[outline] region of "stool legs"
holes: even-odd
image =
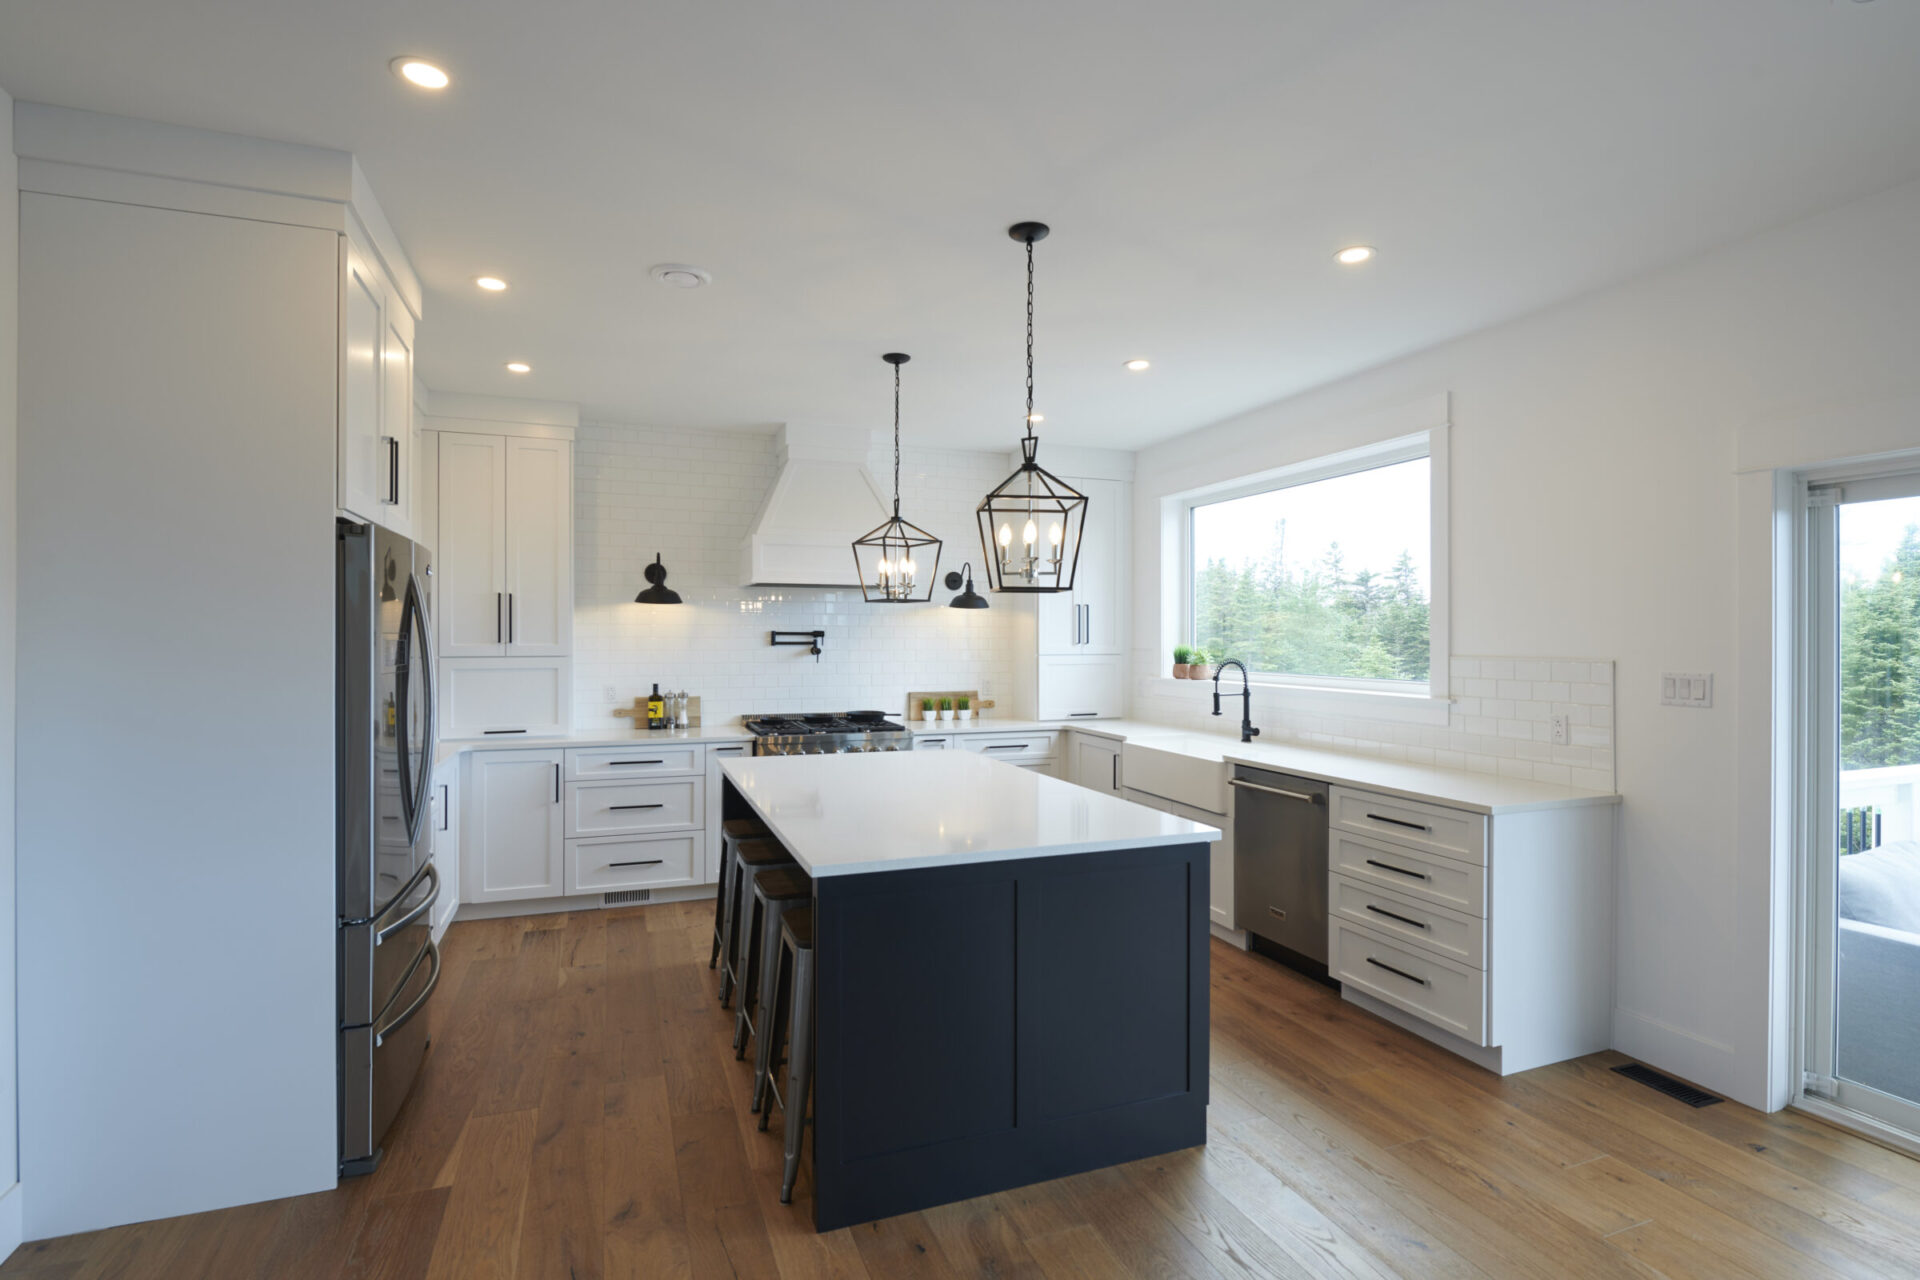
[[[757,980],[767,954],[766,935],[772,930],[774,945],[778,946],[780,913],[749,887],[742,906],[743,916],[741,922],[742,954],[737,975],[739,996],[733,1045],[737,1060],[744,1058],[745,1047],[755,1028],[752,1020],[760,1005],[756,1004],[760,984]]]
[[[722,925],[719,1002],[722,1008],[728,1008],[737,980],[737,971],[734,966],[735,943],[739,920],[739,883],[745,876],[733,853],[729,851],[722,895],[724,905]]]
[[[772,1108],[770,1081],[783,1060],[780,1055],[785,1039],[790,1018],[789,985],[791,978],[790,953],[781,939],[777,921],[770,921],[766,943],[771,949],[765,962],[760,999],[760,1016],[764,1022],[756,1049],[755,1068],[750,1112],[761,1116],[757,1127],[762,1131],[767,1130]]]
[[[723,947],[727,896],[732,871],[733,851],[732,842],[723,839],[715,904],[715,912],[712,950],[709,963],[710,970],[716,968]]]
[[[799,1165],[809,1096],[813,1043],[813,984],[814,950],[808,947],[795,952],[793,975],[792,1043],[789,1053],[787,1090],[783,1100],[785,1107],[785,1156],[780,1203],[790,1203]]]

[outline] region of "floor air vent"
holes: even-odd
[[[603,906],[612,906],[646,902],[650,900],[650,890],[646,889],[607,892],[603,894]]]
[[[1665,1075],[1638,1062],[1612,1068],[1615,1072],[1661,1092],[1693,1108],[1699,1108],[1722,1102],[1721,1098]]]

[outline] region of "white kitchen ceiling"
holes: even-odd
[[[428,287],[419,366],[431,387],[579,401],[590,416],[703,429],[803,420],[886,426],[892,390],[882,351],[912,352],[904,405],[909,439],[1010,447],[1021,429],[1022,253],[1003,228],[1036,217],[1055,229],[1039,247],[1039,399],[1046,439],[1131,448],[1920,175],[1920,6],[1905,0],[1494,0],[1250,2],[821,2],[529,3],[524,0],[32,0],[0,6],[0,85],[15,97],[346,149],[356,152]],[[388,69],[400,53],[437,60],[454,78],[439,95],[408,87]],[[662,261],[707,267],[714,283],[688,292],[647,278]],[[1332,254],[1355,242],[1379,247],[1374,263],[1343,269]],[[475,288],[482,273],[507,280],[503,294]]]

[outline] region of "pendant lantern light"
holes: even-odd
[[[930,600],[937,577],[942,541],[900,517],[900,367],[911,358],[906,354],[895,352],[882,357],[894,370],[894,470],[893,511],[890,519],[852,543],[863,596],[868,602],[895,603],[920,603]]]
[[[1087,497],[1038,465],[1035,430],[1033,336],[1034,300],[1034,243],[1048,235],[1050,229],[1041,222],[1019,222],[1008,229],[1009,237],[1026,245],[1027,265],[1026,332],[1026,418],[1020,467],[981,502],[977,514],[989,589],[995,592],[1062,593],[1072,589],[1088,502]]]

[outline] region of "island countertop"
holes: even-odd
[[[802,867],[815,877],[959,865],[1219,840],[1220,830],[969,752],[900,752],[871,754],[745,757],[723,761],[723,774]]]

